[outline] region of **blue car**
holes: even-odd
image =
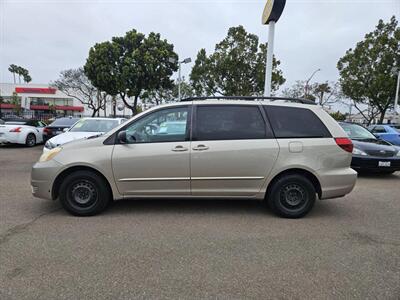
[[[397,125],[370,125],[368,128],[373,134],[381,139],[390,143],[394,145],[400,146],[400,130],[395,127]]]

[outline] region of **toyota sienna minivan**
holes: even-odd
[[[304,100],[256,97],[206,97],[187,99],[183,101],[153,108],[139,114],[104,135],[68,143],[44,153],[33,167],[31,177],[32,192],[35,197],[55,200],[59,199],[62,205],[69,213],[80,216],[94,215],[103,211],[111,201],[122,199],[165,198],[205,198],[252,199],[265,200],[276,214],[290,218],[298,218],[307,214],[312,208],[316,200],[342,197],[351,192],[356,182],[356,172],[350,168],[353,144],[339,124],[320,107]]]

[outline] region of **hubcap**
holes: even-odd
[[[280,196],[281,202],[285,207],[289,209],[293,209],[298,208],[298,207],[303,205],[306,201],[306,192],[303,187],[297,184],[287,184],[281,191]]]
[[[34,145],[35,142],[35,138],[32,136],[28,136],[28,145]]]
[[[97,198],[97,194],[96,189],[90,182],[84,181],[82,181],[75,184],[71,187],[71,194],[72,198],[77,204],[85,206],[92,202]]]

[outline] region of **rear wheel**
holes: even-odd
[[[35,134],[31,133],[29,133],[26,138],[25,145],[29,147],[32,147],[36,145],[36,138]]]
[[[296,174],[290,174],[278,178],[272,185],[268,195],[268,201],[269,205],[274,212],[282,217],[291,218],[299,218],[305,216],[312,208],[316,199],[316,192],[312,183],[304,176]]]
[[[69,213],[79,216],[90,216],[98,214],[105,210],[105,209],[111,200],[111,193],[108,187],[108,184],[102,177],[95,173],[90,171],[77,171],[68,175],[63,181],[60,188],[59,198],[62,205]]]

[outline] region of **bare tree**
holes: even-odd
[[[100,114],[100,110],[104,110],[109,97],[106,93],[101,91],[94,87],[84,73],[83,68],[79,68],[77,69],[72,69],[61,71],[59,79],[52,83],[53,87],[54,86],[67,95],[74,98],[87,107],[92,110],[92,117]]]

